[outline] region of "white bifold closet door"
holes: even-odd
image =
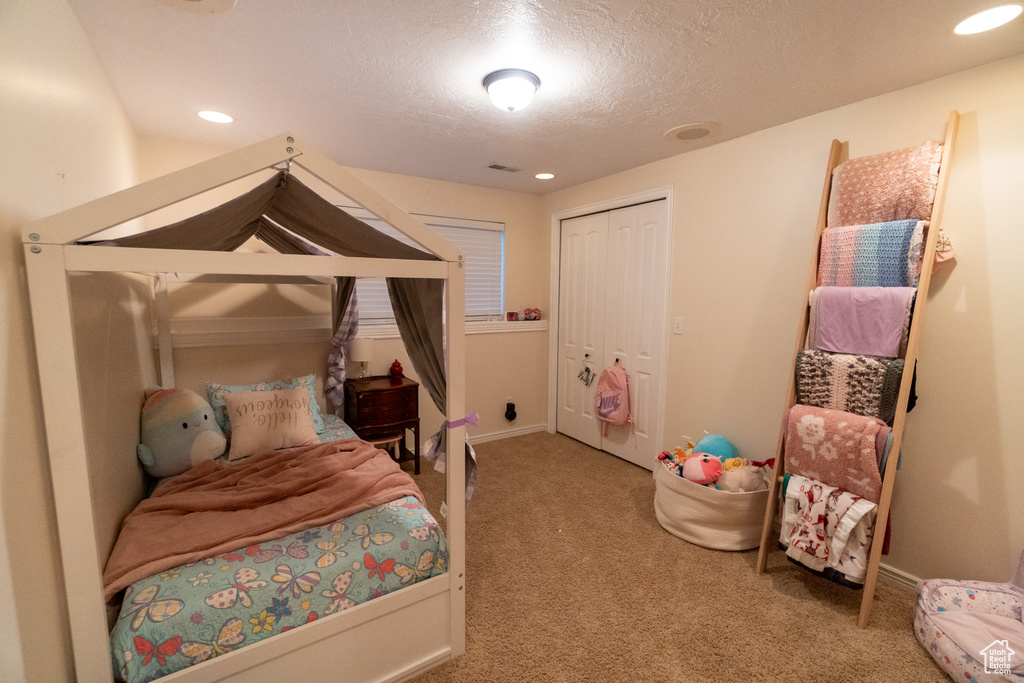
[[[560,254],[557,431],[651,470],[660,446],[657,441],[662,419],[663,374],[667,329],[665,308],[668,286],[668,200],[660,200],[562,221]],[[619,358],[629,377],[630,407],[634,422],[632,426],[608,426],[607,437],[593,410],[597,379],[587,386],[577,377],[586,365],[597,375]]]

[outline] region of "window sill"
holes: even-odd
[[[179,318],[171,320],[171,332],[172,346],[176,348],[189,348],[219,346],[241,346],[261,344],[312,342],[316,343],[329,341],[332,337],[329,316],[273,316],[261,318]],[[548,330],[548,320],[511,322],[503,321],[471,321],[466,323],[466,335],[497,334],[544,331]],[[387,325],[362,325],[357,336],[378,339],[400,339],[397,325]],[[159,341],[154,329],[154,345]]]
[[[466,335],[546,331],[548,328],[548,320],[539,320],[537,321],[466,321]],[[378,339],[392,339],[400,337],[397,325],[364,325],[360,327],[357,336]]]

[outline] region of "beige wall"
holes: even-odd
[[[120,104],[71,11],[63,0],[5,0],[0,8],[0,156],[4,161],[0,174],[0,374],[2,423],[0,469],[0,598],[6,614],[0,622],[0,681],[57,681],[72,680],[69,639],[40,400],[21,245],[21,227],[31,221],[126,187],[135,181],[134,136]]]
[[[862,102],[548,195],[544,201],[546,214],[667,185],[674,186],[674,239],[670,315],[684,317],[686,334],[670,336],[665,447],[678,445],[682,434],[722,433],[734,441],[744,456],[760,459],[772,455],[784,406],[797,324],[806,297],[803,290],[830,139],[849,141],[849,156],[860,156],[942,139],[949,110],[958,109],[963,115],[955,158],[952,163],[944,224],[960,255],[956,265],[935,275],[919,362],[918,406],[907,419],[904,464],[896,482],[892,552],[885,563],[918,577],[943,576],[1006,580],[1024,544],[1024,518],[1020,491],[1024,489],[1024,459],[1019,455],[1024,438],[1024,358],[1019,351],[1024,329],[1024,270],[1018,265],[1024,249],[1024,196],[1020,183],[1024,144],[1024,57],[1018,57]]]
[[[506,260],[506,310],[545,307],[548,300],[547,220],[540,210],[541,200],[537,196],[373,171],[351,168],[347,169],[406,210],[414,213],[501,222],[505,224]],[[546,423],[547,393],[547,331],[471,334],[467,338],[467,408],[480,414],[479,426],[470,428],[470,434],[491,436],[512,431],[543,427]],[[198,302],[182,288],[172,289],[171,303],[178,315],[252,315],[254,299],[261,311],[282,314],[293,304],[298,307],[291,313],[329,313],[329,300],[310,291],[298,292],[296,288],[243,286],[211,288],[211,295]],[[178,383],[200,391],[206,381],[247,382],[270,378],[253,373],[276,373],[267,363],[244,366],[230,363],[233,358],[253,356],[251,347],[243,355],[238,347],[222,347],[218,350],[182,349],[174,353]],[[224,153],[224,149],[144,137],[139,141],[141,174],[143,181]],[[314,371],[323,376],[328,345],[303,344],[262,347],[260,354],[276,354],[277,374]],[[400,339],[379,339],[370,372],[383,375],[396,357],[402,363],[407,375],[416,376]],[[424,437],[435,431],[442,418],[425,391],[421,391],[420,401]],[[230,196],[232,189],[223,189],[199,199],[193,208],[213,206],[219,198]],[[518,417],[513,424],[504,419],[505,399],[510,395],[517,404]],[[162,218],[176,220],[186,215],[176,209]]]

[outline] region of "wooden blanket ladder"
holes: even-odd
[[[888,520],[899,453],[902,446],[907,407],[914,373],[939,235],[949,167],[959,122],[959,112],[951,111],[942,149],[938,180],[926,237],[916,301],[909,335],[894,422],[892,428],[890,454],[882,473],[882,489],[877,511],[876,522],[863,589],[858,625],[865,629],[870,619],[882,551],[885,525]],[[808,294],[816,287],[818,278],[818,260],[823,232],[826,227],[833,172],[840,160],[843,144],[833,139],[830,149],[814,239],[815,247],[803,300],[804,309],[792,357],[794,369],[798,353],[804,345],[809,323]],[[758,575],[764,572],[770,550],[777,546],[779,533],[774,525],[785,468],[783,444],[786,428],[783,424],[777,443],[776,465],[772,478],[756,568]],[[790,374],[789,391],[786,406],[787,412],[796,402],[796,372]]]

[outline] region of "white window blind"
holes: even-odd
[[[503,318],[504,227],[503,223],[449,218],[413,214],[428,226],[461,250],[465,257],[466,321],[495,320]],[[394,324],[394,319],[384,278],[361,278],[356,282],[360,325]],[[363,211],[345,207],[346,211],[384,233],[408,245],[419,246],[383,221]]]

